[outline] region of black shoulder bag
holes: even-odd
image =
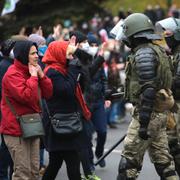
[[[79,112],[65,113],[55,113],[52,117],[51,115],[48,108],[47,104],[45,101],[45,105],[49,118],[50,119],[53,130],[57,135],[65,137],[67,136],[67,137],[76,135],[82,131],[82,123],[81,119],[80,114]]]

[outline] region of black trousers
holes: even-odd
[[[2,142],[0,146],[0,180],[10,180],[12,179],[13,167],[13,162],[10,154],[4,140],[3,135],[1,135],[2,139]],[[8,173],[8,169],[10,166],[10,170]]]
[[[60,168],[61,168],[63,161],[65,161],[67,170],[67,172],[69,180],[81,180],[80,167],[80,162],[78,154],[78,152],[74,150],[75,151],[58,151],[50,152],[49,155],[49,163],[44,175],[42,178],[42,180],[54,180],[56,177]]]

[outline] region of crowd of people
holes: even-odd
[[[176,180],[180,173],[180,143],[179,134],[180,118],[179,114],[180,82],[180,15],[178,10],[174,5],[169,11],[167,16],[160,6],[153,8],[149,5],[143,13],[133,13],[131,9],[126,13],[121,9],[116,17],[109,15],[103,18],[97,14],[88,22],[83,22],[79,29],[68,19],[63,25],[59,22],[54,24],[52,33],[45,37],[43,26],[37,28],[23,27],[19,33],[2,42],[0,50],[0,76],[1,112],[0,131],[1,135],[0,156],[0,180],[38,180],[41,176],[43,180],[51,180],[55,179],[64,161],[67,169],[67,175],[70,180],[101,180],[95,173],[94,158],[99,159],[104,153],[108,128],[118,128],[117,123],[131,120],[124,142],[124,148],[122,152],[118,170],[118,180],[135,180],[140,172],[145,151],[148,150],[150,158],[161,180]],[[24,115],[33,113],[40,114],[44,130],[44,135],[30,138],[24,138],[19,118]],[[80,129],[72,134],[62,134],[56,129],[60,128],[60,120],[63,116],[73,128],[78,126]],[[48,151],[49,157],[48,165],[44,163],[44,150]],[[113,94],[124,93],[123,97],[114,100]],[[106,162],[103,158],[98,165],[102,168],[106,167]],[[95,152],[92,141],[94,133],[96,136]],[[81,125],[70,124],[75,121]],[[82,164],[82,173],[80,166]]]

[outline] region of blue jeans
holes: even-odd
[[[107,118],[107,123],[110,124],[115,123],[117,121],[117,117],[122,116],[124,116],[124,103],[123,101],[119,101],[117,102],[113,102],[111,106],[112,107],[110,107],[106,110]]]
[[[0,146],[0,180],[11,180],[12,175],[13,171],[13,162],[10,154],[4,140],[3,135],[1,135],[2,141],[1,145]]]

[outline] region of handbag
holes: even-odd
[[[52,128],[56,135],[63,136],[63,137],[68,136],[73,136],[81,132],[83,127],[81,119],[80,114],[79,112],[65,113],[56,113],[52,116],[51,116],[46,102],[45,101],[45,106],[51,122]]]
[[[22,115],[20,116],[16,113],[15,109],[10,102],[7,96],[6,97],[5,96],[6,100],[6,101],[10,108],[12,112],[16,117],[16,118],[19,122],[22,132],[22,136],[24,139],[36,137],[43,136],[44,134],[44,130],[41,117],[39,113],[35,113]]]
[[[55,133],[59,135],[74,135],[82,131],[82,123],[80,119],[80,114],[76,113],[78,112],[75,112],[71,113],[66,113],[68,114],[60,113],[54,114],[54,116],[52,116],[51,121],[52,126]]]

